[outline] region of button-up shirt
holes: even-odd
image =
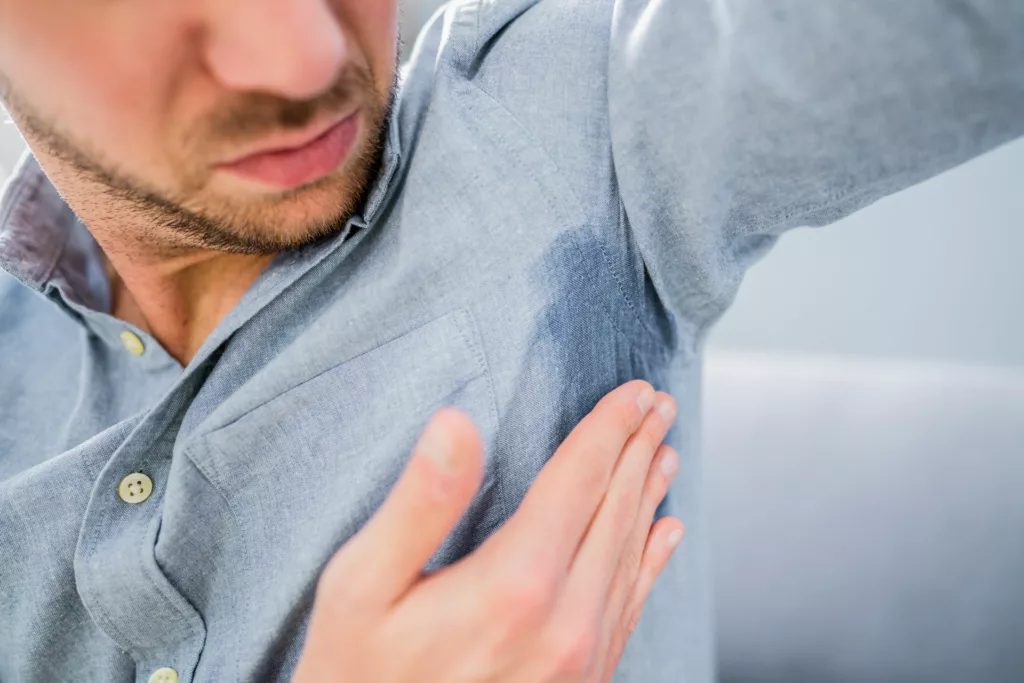
[[[97,245],[30,156],[4,190],[0,217],[0,428],[0,679],[5,683],[192,681],[286,681],[300,654],[318,576],[327,559],[374,513],[396,479],[422,426],[436,408],[451,404],[473,416],[486,442],[486,476],[472,507],[429,564],[438,567],[466,555],[513,513],[534,477],[572,426],[610,389],[642,377],[678,397],[680,418],[668,441],[681,453],[681,470],[662,509],[685,520],[688,540],[660,578],[622,661],[618,680],[633,683],[708,683],[712,678],[708,534],[702,512],[699,443],[700,355],[705,333],[732,300],[745,268],[791,226],[821,225],[1024,132],[1024,6],[1015,0],[798,2],[794,0],[467,0],[444,9],[425,29],[402,76],[381,172],[364,209],[334,238],[279,255],[183,368],[148,333],[110,316],[111,296]]]

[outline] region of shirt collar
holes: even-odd
[[[59,292],[67,300],[94,310],[106,311],[109,306],[110,293],[98,246],[91,235],[50,182],[34,157],[26,152],[0,194],[0,266],[34,290],[48,294]]]

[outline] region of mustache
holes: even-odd
[[[187,143],[213,141],[232,143],[246,142],[279,131],[303,128],[319,117],[337,113],[353,102],[361,102],[372,96],[374,85],[371,75],[364,70],[349,65],[340,75],[328,90],[309,100],[292,100],[267,93],[256,92],[241,94],[230,103],[209,116],[198,130],[191,131],[186,137]]]

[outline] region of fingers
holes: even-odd
[[[656,393],[648,383],[634,380],[607,394],[570,434],[538,476],[517,512],[493,538],[495,544],[520,546],[519,555],[530,558],[536,571],[538,563],[544,563],[549,569],[563,571],[567,568],[606,491],[613,471],[625,444],[641,425],[653,404]]]
[[[672,518],[663,518],[653,525],[649,533],[640,564],[639,572],[626,606],[621,613],[621,620],[613,633],[610,645],[607,651],[607,659],[602,680],[607,681],[611,680],[626,645],[638,625],[645,604],[657,578],[663,571],[682,538],[684,533],[683,525],[679,520]]]
[[[371,520],[333,558],[324,572],[321,584],[328,583],[351,599],[366,605],[389,606],[419,579],[423,567],[468,507],[481,482],[483,447],[476,429],[468,417],[453,409],[443,409],[434,416],[424,431],[403,474],[387,499]]]
[[[642,504],[651,505],[644,497],[653,459],[676,416],[675,402],[667,394],[659,393],[656,399],[655,409],[648,414],[641,429],[631,438],[616,469],[604,500],[573,562],[569,582],[569,590],[578,595],[577,609],[592,610],[595,618],[600,622],[603,618],[612,580],[618,570],[628,541],[635,530]]]
[[[607,651],[607,646],[618,629],[622,620],[627,600],[631,595],[637,580],[644,551],[650,533],[657,508],[667,493],[670,484],[678,470],[679,460],[677,453],[669,446],[661,445],[649,471],[636,521],[620,558],[619,564],[610,589],[604,612],[602,634],[605,645],[601,651]]]

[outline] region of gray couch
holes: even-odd
[[[711,354],[705,386],[705,444],[716,544],[716,590],[721,683],[1024,683],[1024,375],[1022,371],[876,361]]]

